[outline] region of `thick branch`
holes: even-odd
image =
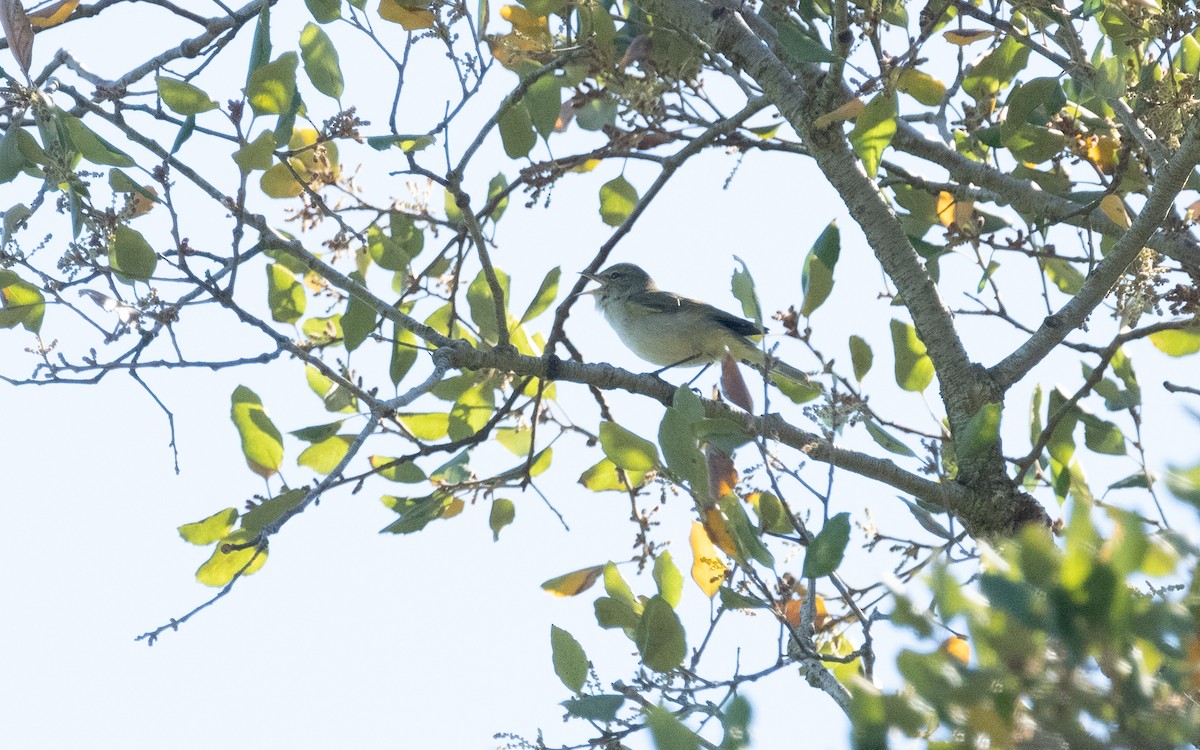
[[[1018,349],[990,370],[998,386],[1005,389],[1017,382],[1038,363],[1072,331],[1081,325],[1100,303],[1161,224],[1200,158],[1200,117],[1193,116],[1178,152],[1157,173],[1153,191],[1139,215],[1106,257],[1093,269],[1078,292],[1056,313],[1047,317],[1037,331]]]

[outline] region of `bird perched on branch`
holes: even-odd
[[[633,263],[618,263],[596,274],[582,274],[600,286],[583,293],[594,295],[597,307],[626,346],[643,359],[666,369],[678,366],[704,366],[723,360],[728,352],[736,361],[748,364],[771,378],[783,378],[798,384],[807,384],[809,380],[806,374],[765,352],[749,337],[762,335],[766,332],[754,323],[702,302],[660,290],[646,271]]]

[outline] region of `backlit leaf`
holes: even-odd
[[[551,632],[552,659],[555,672],[566,687],[576,693],[580,693],[586,681],[589,668],[589,663],[583,648],[569,632],[552,625]]]
[[[855,121],[855,126],[849,134],[849,140],[855,152],[862,161],[867,174],[872,178],[876,176],[883,153],[890,144],[896,130],[898,111],[895,96],[886,92],[881,92],[870,101]]]
[[[286,52],[274,61],[261,66],[252,71],[246,89],[246,96],[256,116],[287,113],[290,108],[296,91],[296,69],[299,63],[299,58],[295,52]]]
[[[575,596],[589,589],[599,578],[605,569],[605,565],[592,566],[550,579],[541,584],[542,589],[561,597]]]
[[[170,109],[182,115],[194,115],[216,109],[218,105],[207,93],[192,84],[163,76],[155,78],[159,97]]]
[[[182,539],[192,544],[203,546],[215,543],[230,533],[239,516],[237,509],[231,507],[216,513],[200,521],[182,525],[177,529]]]
[[[110,249],[109,261],[112,268],[124,277],[145,281],[152,276],[157,264],[157,255],[140,232],[122,225],[116,227]]]
[[[600,424],[599,438],[604,453],[617,467],[636,472],[646,472],[656,468],[659,464],[657,449],[653,443],[638,436],[616,423],[605,421]]]
[[[599,195],[600,199],[600,215],[605,224],[612,226],[620,226],[631,213],[637,204],[638,194],[635,188],[623,176],[619,176],[601,186]]]
[[[245,530],[238,530],[219,541],[211,556],[196,572],[197,581],[209,587],[223,587],[231,581],[239,574],[250,575],[258,571],[265,564],[268,554],[265,547],[251,546],[239,549],[234,548],[253,542],[254,534]]]
[[[934,374],[934,366],[927,354],[925,345],[919,339],[914,327],[898,320],[893,319],[890,323],[895,359],[895,378],[898,385],[905,390],[919,392],[924,390],[930,383]]]
[[[802,271],[802,289],[804,296],[800,311],[803,316],[810,316],[828,297],[833,287],[833,271],[840,254],[840,233],[835,220],[825,228],[814,243],[807,256]]]
[[[489,527],[492,531],[494,541],[498,541],[500,531],[506,526],[511,524],[515,518],[515,504],[510,500],[502,498],[498,498],[493,500],[489,515]]]
[[[843,512],[831,517],[809,545],[804,559],[803,574],[804,578],[819,578],[833,573],[841,563],[849,540],[850,530],[849,514]]]
[[[306,73],[316,90],[334,99],[340,99],[344,88],[344,84],[337,51],[328,35],[317,24],[309,23],[303,29],[300,36],[301,55]]]
[[[250,470],[266,479],[278,471],[282,464],[283,454],[282,435],[267,415],[259,397],[249,388],[239,385],[234,391],[231,398],[232,404],[231,417],[240,436],[242,450]]]
[[[849,339],[849,346],[855,378],[860,382],[870,370],[873,362],[873,353],[868,343],[862,338],[856,335],[852,335]]]
[[[306,306],[306,296],[303,285],[299,282],[293,273],[278,263],[271,263],[266,266],[268,281],[268,305],[271,311],[273,321],[285,323],[294,323],[303,316]]]
[[[662,673],[671,671],[682,663],[687,651],[684,629],[678,616],[668,602],[660,595],[655,595],[645,605],[635,629],[635,642],[641,655],[643,664],[654,671]]]

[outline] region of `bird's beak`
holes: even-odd
[[[600,277],[594,274],[587,272],[579,272],[580,275],[593,282],[600,284],[601,286],[597,288],[579,292],[580,295],[594,295],[600,292],[604,287],[605,281]]]

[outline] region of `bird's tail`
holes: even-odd
[[[740,361],[754,368],[774,382],[782,379],[798,385],[809,386],[810,380],[807,374],[772,355],[765,352],[748,339],[743,339],[735,349],[731,349],[731,354]]]

